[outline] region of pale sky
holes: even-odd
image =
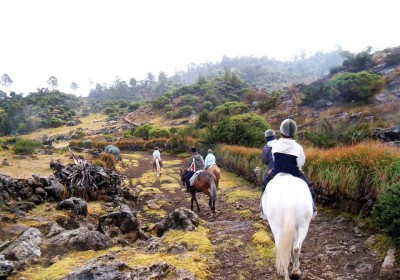
[[[156,77],[161,70],[171,77],[178,70],[185,70],[189,63],[219,62],[224,54],[230,57],[251,56],[259,57],[265,56],[282,60],[291,58],[304,50],[309,54],[316,51],[329,52],[339,45],[345,50],[360,52],[370,45],[375,51],[391,47],[400,46],[399,11],[400,4],[393,0],[215,0],[194,1],[190,0],[31,0],[1,0],[0,5],[1,40],[0,45],[0,76],[7,73],[14,82],[9,90],[26,93],[34,91],[39,87],[50,87],[47,83],[49,76],[55,76],[59,83],[59,90],[72,94],[70,86],[73,81],[79,85],[78,95],[86,96],[89,91],[89,78],[95,83],[110,85],[116,76],[128,82],[131,77],[141,80],[145,79],[146,73],[152,72]]]

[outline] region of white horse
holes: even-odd
[[[307,234],[313,211],[312,208],[312,198],[307,184],[301,179],[293,176],[289,174],[279,173],[271,180],[262,196],[261,201],[262,210],[267,219],[274,237],[275,245],[275,264],[278,275],[284,275],[285,280],[289,280],[289,275],[288,271],[291,255],[293,252],[293,267],[291,275],[298,278],[301,274],[300,267],[299,256],[303,242]]]
[[[161,173],[161,166],[159,160],[161,159],[157,158],[155,160],[155,164],[157,177],[160,177]]]

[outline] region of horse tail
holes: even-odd
[[[281,197],[283,203],[281,211],[282,211],[283,225],[280,237],[276,245],[276,264],[275,262],[277,273],[281,275],[285,275],[289,272],[287,271],[290,261],[292,248],[294,240],[295,233],[296,219],[296,212],[294,206],[294,204],[291,200],[292,196],[288,195],[287,197]]]
[[[210,179],[210,183],[211,191],[210,190],[211,199],[214,205],[215,205],[215,202],[217,198],[217,189],[214,177],[214,175],[212,174],[209,175]]]

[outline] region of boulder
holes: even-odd
[[[14,266],[12,262],[5,259],[4,255],[0,255],[0,279],[7,279],[9,275],[13,272],[14,268]]]
[[[121,234],[125,234],[131,232],[137,232],[137,237],[146,240],[150,237],[142,231],[139,226],[139,222],[136,217],[137,213],[136,212],[132,212],[128,206],[122,203],[119,211],[106,214],[102,215],[99,219],[97,230],[109,236],[115,236]],[[116,228],[119,232],[115,232]]]
[[[65,209],[70,210],[74,213],[76,217],[77,217],[81,216],[86,217],[88,213],[87,203],[83,199],[75,197],[71,197],[69,198],[64,200],[58,203],[56,207],[57,210]]]
[[[97,231],[91,231],[86,228],[77,228],[79,229],[67,230],[61,231],[60,233],[51,237],[47,241],[51,246],[58,247],[63,247],[67,249],[80,250],[80,251],[91,250],[101,250],[109,248],[112,244],[112,240],[108,236]]]
[[[159,237],[163,235],[167,231],[170,229],[178,229],[188,231],[194,230],[199,224],[199,219],[198,215],[191,210],[184,207],[176,209],[160,222],[155,225],[154,229]]]
[[[38,229],[34,228],[28,228],[22,235],[4,250],[0,253],[5,256],[6,260],[17,261],[24,261],[26,262],[33,259],[41,256],[41,244],[42,240],[41,237],[41,233]]]

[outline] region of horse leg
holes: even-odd
[[[195,200],[197,207],[199,213],[200,211],[200,209],[196,196],[195,192],[194,194],[193,198],[194,196],[194,202]]]
[[[302,242],[305,238],[308,230],[308,228],[304,226],[303,226],[298,227],[298,228],[293,247],[293,267],[291,272],[291,276],[295,278],[299,278],[301,274],[299,257],[301,250],[302,246]]]
[[[301,274],[299,258],[301,247],[301,246],[297,247],[294,247],[293,250],[293,266],[290,277],[295,279],[299,278]]]

